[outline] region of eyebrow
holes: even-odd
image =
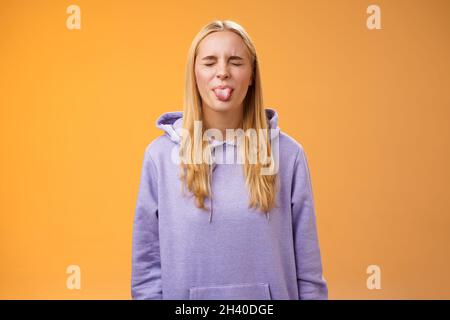
[[[208,55],[210,56],[203,57],[202,60],[217,60],[217,57],[213,55]],[[235,56],[231,56],[230,55],[229,60],[243,60],[243,58],[239,56],[237,56],[233,55]]]

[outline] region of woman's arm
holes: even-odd
[[[292,213],[296,264],[297,270],[297,276],[299,295],[299,299],[305,299],[309,300],[318,299],[328,299],[328,290],[326,281],[323,276],[320,250],[317,232],[315,209],[311,182],[307,160],[301,144],[295,161],[292,191]]]
[[[147,147],[145,154],[142,170],[137,202],[134,219],[133,230],[131,291],[132,299],[162,299],[161,271],[158,224],[158,211],[157,178],[156,169]]]

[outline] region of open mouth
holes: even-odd
[[[234,91],[232,88],[228,87],[224,87],[222,88],[218,87],[218,88],[213,89],[213,91],[217,99],[225,102],[230,100],[233,92]]]

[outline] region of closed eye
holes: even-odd
[[[236,66],[240,66],[243,64],[232,63],[232,65]],[[211,63],[209,64],[205,64],[205,66],[211,66],[215,63]]]

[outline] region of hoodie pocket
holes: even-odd
[[[215,286],[191,287],[189,291],[189,299],[192,300],[271,300],[271,296],[269,287],[269,283],[250,283],[248,284],[236,284]]]

